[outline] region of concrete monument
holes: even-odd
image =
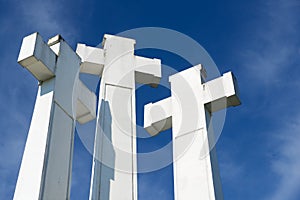
[[[161,65],[159,59],[152,59],[136,56],[134,54],[134,50],[135,40],[126,38],[109,35],[105,35],[103,41],[103,49],[92,47],[88,47],[83,44],[79,44],[76,51],[81,58],[84,71],[91,74],[101,76],[97,122],[94,150],[94,155],[90,193],[90,200],[117,200],[121,199],[128,200],[137,200],[137,177],[136,140],[135,83],[148,84],[155,87],[159,83],[161,76]]]
[[[59,36],[50,39],[47,45],[38,33],[34,33],[24,38],[22,44],[18,59],[18,62],[31,73],[39,82],[38,93],[36,99],[34,110],[23,156],[16,187],[14,195],[15,200],[20,200],[28,199],[32,200],[43,199],[69,199],[70,193],[73,149],[74,135],[76,120],[81,123],[85,123],[95,118],[96,106],[96,97],[79,79],[80,58],[63,39]]]
[[[104,35],[102,48],[86,46],[85,44],[78,44],[76,54],[60,35],[51,38],[46,44],[38,33],[34,33],[23,39],[18,61],[26,69],[39,81],[39,85],[34,110],[14,195],[14,200],[25,199],[35,200],[40,199],[70,199],[70,193],[74,136],[76,122],[85,123],[96,118],[96,95],[85,86],[79,79],[79,73],[86,73],[95,75],[101,78],[98,102],[98,108],[94,146],[92,171],[89,200],[137,200],[137,167],[135,86],[136,82],[154,87],[158,85],[161,78],[161,60],[146,58],[134,55],[135,40],[111,35]],[[175,200],[198,199],[222,200],[223,198],[215,149],[213,145],[215,141],[213,133],[208,127],[213,112],[232,106],[240,105],[235,78],[231,72],[226,73],[221,77],[205,82],[205,71],[201,64],[172,75],[169,79],[171,86],[171,97],[162,100],[145,106],[144,126],[151,135],[155,135],[172,127],[173,139],[174,179]]]
[[[151,135],[155,135],[164,130],[172,128],[173,146],[174,186],[175,196],[175,200],[222,200],[223,197],[215,148],[211,146],[214,144],[214,136],[212,131],[207,129],[212,113],[230,106],[236,106],[240,104],[234,77],[231,72],[225,73],[222,77],[206,82],[205,83],[206,74],[202,65],[197,65],[169,77],[171,88],[171,97],[162,100],[158,102],[145,105],[144,110],[144,126]]]

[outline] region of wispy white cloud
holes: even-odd
[[[18,168],[20,164],[22,156],[22,152],[25,144],[25,140],[27,136],[26,132],[27,128],[27,123],[23,122],[24,120],[24,115],[15,111],[14,114],[10,114],[6,115],[5,121],[1,121],[0,125],[2,128],[1,132],[0,149],[1,154],[0,155],[0,197],[11,198],[14,190],[18,172]]]
[[[15,56],[11,55],[10,58],[4,58],[5,65],[1,67],[0,72],[1,73],[0,77],[0,112],[2,115],[0,122],[1,131],[0,148],[0,197],[7,199],[12,199],[12,197],[22,156],[30,121],[29,115],[31,114],[33,107],[32,101],[35,95],[35,89],[33,88],[32,92],[33,96],[29,99],[28,92],[28,83],[23,77],[24,83],[17,81],[20,78],[16,77],[16,73],[12,73],[13,69],[9,69],[8,66],[15,67],[15,65],[8,65],[15,60]],[[13,61],[8,62],[9,59]]]
[[[66,6],[65,2],[57,0],[50,1],[32,0],[34,1],[27,0],[19,2],[20,17],[22,18],[23,26],[26,27],[34,32],[36,31],[41,33],[45,37],[50,37],[56,34],[60,34],[69,42],[75,43],[75,41],[78,30],[75,29],[74,25],[71,21],[68,15],[67,16],[68,10],[72,8]]]
[[[221,159],[219,163],[219,167],[221,172],[222,178],[222,183],[226,185],[237,185],[239,182],[241,177],[243,177],[245,172],[245,167],[240,163],[238,163],[236,159],[234,159],[232,155],[230,156],[228,152],[224,150],[225,151],[219,152],[218,152]]]
[[[250,36],[244,41],[247,41],[247,49],[241,53],[242,62],[245,63],[243,69],[248,72],[248,76],[255,80],[254,83],[263,83],[268,85],[271,84],[278,83],[282,84],[283,80],[285,80],[287,72],[292,68],[299,67],[299,61],[296,67],[295,65],[299,59],[299,45],[300,41],[297,27],[298,29],[300,22],[299,18],[300,5],[299,1],[291,0],[284,1],[280,0],[275,1],[271,0],[265,2],[258,10],[258,23],[251,29],[251,33],[246,35]]]
[[[55,15],[56,15],[59,8],[57,8],[56,2],[51,3],[48,1],[23,1],[22,5],[21,6],[23,13],[26,22],[31,26],[37,27],[43,31],[51,32],[49,31],[54,30],[55,30],[59,29],[61,25],[59,23],[56,19]]]
[[[299,193],[300,183],[300,144],[300,116],[288,122],[282,129],[276,133],[276,137],[272,138],[273,142],[272,148],[278,153],[271,161],[271,170],[273,171],[274,175],[278,176],[279,180],[275,189],[272,193],[268,195],[266,199],[279,200],[285,199],[294,200],[299,199],[300,191]]]
[[[300,155],[300,115],[292,118],[288,118],[284,116],[280,116],[282,120],[281,126],[277,126],[280,128],[270,127],[266,130],[262,131],[255,130],[255,126],[250,133],[256,132],[259,138],[259,142],[254,146],[247,146],[252,148],[250,149],[244,149],[240,146],[233,148],[234,144],[229,141],[225,142],[225,143],[232,147],[225,148],[218,152],[221,175],[224,188],[226,188],[225,193],[226,196],[232,199],[239,199],[243,196],[243,199],[253,199],[252,196],[256,199],[273,200],[298,200],[300,196]],[[253,143],[250,141],[239,141],[242,143]]]

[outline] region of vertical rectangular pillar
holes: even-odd
[[[103,89],[104,99],[100,102],[100,109],[96,134],[97,134],[95,144],[97,144],[95,148],[94,162],[93,175],[90,199],[111,200],[119,200],[117,199],[131,200],[135,199],[134,187],[136,187],[136,173],[133,173],[136,166],[134,158],[135,156],[132,152],[136,151],[136,144],[132,122],[133,118],[132,111],[132,89],[124,87],[116,86],[110,84],[106,84],[102,87]]]
[[[192,132],[173,138],[174,143],[173,148],[173,156],[179,158],[173,162],[174,170],[174,177],[175,199],[177,200],[192,199],[190,200],[202,199],[213,200],[217,199],[219,200],[222,198],[217,198],[215,197],[212,167],[211,164],[211,156],[209,152],[205,157],[200,157],[201,151],[200,147],[205,148],[204,151],[209,151],[208,142],[206,135],[206,131],[202,129],[196,131]],[[178,153],[182,153],[180,146],[184,143],[188,143],[187,151],[184,152],[182,156],[179,156]],[[193,141],[190,143],[185,141]]]
[[[175,200],[223,200],[223,196],[215,146],[215,139],[211,121],[212,117],[211,113],[227,107],[240,105],[235,79],[231,72],[226,73],[221,77],[204,83],[205,72],[200,64],[171,76],[169,80],[171,84],[171,97],[159,101],[155,103],[150,103],[144,106],[144,126],[151,135],[155,135],[162,131],[172,127],[173,147],[174,191],[174,196]],[[171,117],[171,123],[169,122]]]
[[[54,197],[58,199],[62,198],[65,199],[69,199],[71,186],[72,161],[75,126],[75,120],[74,120],[64,112],[64,111],[56,102],[53,106],[53,118],[50,124],[49,138],[47,159],[46,162],[48,163],[45,167],[45,178],[43,186],[43,193],[41,194],[41,198],[46,200],[47,199],[52,200]]]
[[[117,200],[121,199],[128,200],[137,200],[137,162],[136,131],[135,96],[135,82],[139,82],[144,84],[157,85],[161,77],[160,60],[154,59],[148,59],[134,55],[134,48],[135,40],[111,35],[105,35],[103,40],[104,50],[91,52],[91,48],[88,49],[81,45],[78,48],[78,52],[83,58],[85,64],[99,68],[101,72],[101,80],[99,98],[100,99],[94,148],[94,156],[90,194],[90,200]],[[95,54],[104,58],[96,62],[93,57]],[[83,69],[90,73],[92,70]],[[95,71],[91,73],[99,73]],[[110,178],[108,183],[107,178]]]
[[[90,200],[117,200],[121,199],[128,200],[137,200],[136,158],[133,157],[136,156],[135,109],[135,101],[134,90],[135,86],[134,61],[134,48],[135,40],[107,35],[106,35],[104,37],[104,49],[105,53],[104,62],[104,69],[101,78],[99,101],[100,112],[98,114],[94,151],[94,158],[90,196]]]
[[[50,119],[53,107],[53,91],[43,94],[42,89],[43,86],[39,86],[37,97],[29,131],[20,169],[16,187],[14,195],[14,200],[30,199],[35,200],[40,198],[41,184],[43,180],[42,178],[44,172],[43,167],[45,160],[46,147],[48,138],[48,132]]]
[[[19,58],[19,63],[26,67],[40,82],[40,84],[33,115],[23,157],[14,196],[14,200],[39,200],[37,199],[49,200],[70,199],[70,194],[74,133],[76,121],[76,108],[78,96],[76,91],[79,78],[80,58],[64,40],[59,37],[59,39],[56,44],[58,48],[56,54],[44,43],[39,35],[36,33],[25,38],[23,42]],[[49,64],[54,74],[44,73]],[[30,53],[26,54],[29,49]]]
[[[202,66],[200,65],[183,71],[170,77],[172,100],[172,113],[173,134],[174,182],[175,200],[186,200],[184,199],[195,200],[201,199],[210,200],[223,200],[222,193],[217,194],[221,189],[219,184],[220,180],[216,180],[221,177],[214,176],[213,167],[218,164],[211,161],[218,161],[213,157],[217,155],[211,153],[209,143],[210,141],[209,134],[207,129],[209,120],[210,113],[207,113],[205,109],[203,95],[203,89],[201,77],[201,73]]]
[[[106,85],[105,94],[105,101],[107,101],[110,107],[112,118],[111,130],[112,132],[112,143],[114,147],[115,153],[115,164],[114,177],[110,183],[110,200],[119,200],[117,199],[132,200],[133,198],[133,157],[133,140],[135,140],[132,129],[132,116],[131,97],[132,89],[126,88],[110,85]],[[129,105],[125,106],[120,105],[121,102]],[[114,116],[118,115],[118,117]]]

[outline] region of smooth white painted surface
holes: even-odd
[[[36,78],[36,79],[40,81],[44,81],[54,77],[55,66],[56,62],[56,58],[55,54],[47,45],[42,39],[41,37],[38,33],[34,33],[24,38],[22,44],[19,55],[18,59],[18,63],[29,70],[29,72],[33,74]]]
[[[117,200],[121,199],[128,200],[137,200],[137,184],[136,137],[135,92],[135,82],[137,82],[154,86],[158,84],[161,77],[161,65],[160,60],[140,57],[134,55],[134,48],[135,40],[109,35],[105,35],[103,41],[103,50],[93,47],[87,47],[80,43],[77,48],[77,54],[82,58],[83,62],[81,65],[82,72],[101,75],[101,81],[99,99],[97,122],[94,150],[94,158],[91,183],[90,192],[90,199],[97,200]],[[95,60],[98,56],[102,59]],[[103,52],[105,52],[103,60],[102,58]]]
[[[32,200],[39,199],[40,192],[42,179],[44,161],[45,157],[46,147],[48,134],[48,130],[52,107],[51,107],[53,100],[53,91],[49,92],[45,94],[41,95],[41,85],[40,87],[37,96],[34,110],[25,148],[20,169],[16,187],[14,197],[15,200],[32,199]]]
[[[133,136],[133,132],[131,100],[132,89],[125,88],[108,85],[106,85],[105,101],[109,103],[109,105],[112,117],[111,128],[111,141],[114,147],[114,168],[115,166],[114,174],[114,178],[110,180],[110,199],[120,199],[122,194],[122,199],[132,199],[134,195],[133,186],[133,181],[134,177],[133,168],[133,156],[131,152],[133,152],[133,139],[135,139]],[[120,105],[119,103],[121,99],[129,106]],[[106,155],[104,151],[102,153],[102,157]]]
[[[144,126],[149,133],[154,136],[155,135],[162,131],[169,129],[172,127],[172,101],[171,103],[172,98],[170,97],[155,103],[155,106],[154,104],[150,103],[144,106],[144,115],[145,113],[144,120]]]
[[[96,95],[87,88],[82,81],[79,80],[77,83],[76,90],[75,90],[77,98],[76,113],[76,118],[79,123],[83,124],[88,122],[92,120],[96,117],[96,105],[97,99]]]
[[[50,126],[50,133],[49,137],[48,146],[44,169],[45,170],[43,186],[41,194],[41,199],[45,199],[49,200],[56,199],[69,199],[70,195],[72,164],[73,147],[74,139],[75,124],[75,120],[66,114],[62,108],[56,103],[53,106],[53,119]]]
[[[203,101],[205,105],[206,103],[206,108],[211,112],[215,112],[219,110],[224,109],[230,106],[235,106],[240,104],[240,101],[238,95],[237,87],[235,84],[235,78],[232,72],[227,72],[220,77],[210,81],[203,84]]]
[[[82,58],[82,62],[80,70],[83,73],[91,74],[101,76],[103,71],[104,63],[104,50],[99,48],[86,46],[85,44],[78,44],[77,46],[76,53]]]
[[[144,126],[149,133],[154,135],[172,126],[173,140],[173,148],[174,184],[175,200],[197,200],[201,199],[206,200],[222,200],[223,197],[215,148],[210,148],[209,144],[214,140],[213,133],[208,131],[207,123],[208,125],[212,112],[231,106],[236,106],[240,104],[234,77],[230,71],[221,77],[211,81],[204,83],[203,78],[206,76],[202,74],[204,71],[201,65],[197,65],[174,75],[170,76],[169,80],[171,85],[171,97],[165,99],[158,102],[145,105],[144,111]],[[173,122],[166,125],[161,125],[161,123],[171,119]]]
[[[35,33],[24,38],[20,52],[19,59],[19,63],[30,71],[40,82],[39,90],[28,136],[24,152],[14,197],[15,200],[40,199],[69,199],[70,194],[74,133],[77,115],[82,123],[89,121],[95,116],[96,98],[79,80],[80,65],[81,61],[78,56],[60,36],[50,39],[50,43],[56,47],[48,46],[37,33]],[[76,108],[79,103],[81,107],[77,112]],[[55,73],[49,75],[49,71]],[[55,62],[53,64],[53,57]]]

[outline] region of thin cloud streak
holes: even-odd
[[[299,27],[300,22],[299,17],[300,3],[294,0],[284,1],[267,1],[258,11],[262,17],[257,20],[260,20],[259,25],[253,28],[253,33],[247,41],[248,49],[242,53],[241,57],[244,63],[244,69],[251,75],[248,77],[252,77],[257,80],[259,84],[263,83],[269,85],[275,83],[282,83],[285,78],[286,71],[294,67],[294,63],[299,60],[299,36],[296,28]]]
[[[78,33],[72,23],[66,15],[68,8],[63,6],[64,4],[60,1],[56,0],[50,1],[44,1],[36,0],[30,1],[26,0],[20,2],[20,6],[21,16],[23,18],[24,26],[28,29],[32,30],[32,33],[36,31],[40,33],[45,40],[49,37],[53,36],[57,34],[61,34],[68,42],[73,44],[77,37],[75,33]]]
[[[277,133],[277,137],[275,137],[273,141],[274,143],[272,147],[273,149],[277,149],[277,154],[278,154],[277,158],[271,160],[271,168],[274,173],[278,176],[280,181],[277,185],[277,187],[271,195],[264,199],[280,200],[285,199],[293,200],[299,199],[300,177],[300,156],[299,158],[300,152],[299,142],[300,140],[300,116],[293,121],[290,121],[282,130]]]

